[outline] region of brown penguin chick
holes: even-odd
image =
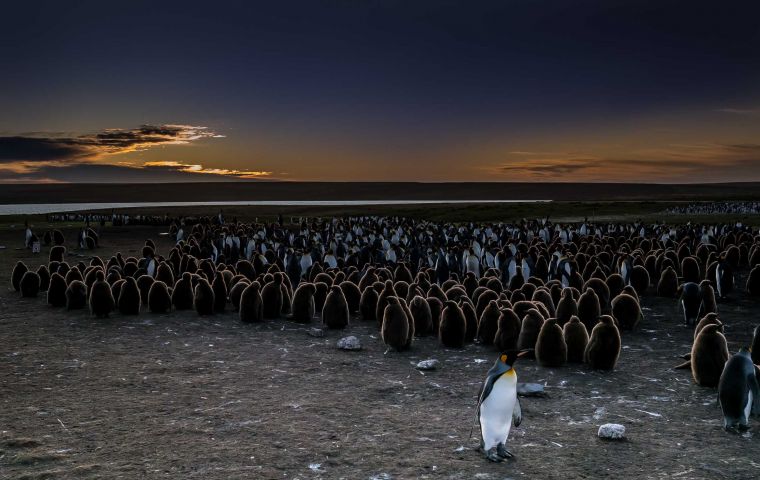
[[[750,297],[756,297],[760,296],[760,265],[755,265],[750,272],[747,278],[746,286],[746,290]]]
[[[82,275],[80,271],[76,268],[71,268],[66,274],[65,278],[66,280],[67,285],[71,284],[74,281],[80,281],[84,283],[84,280]]]
[[[379,297],[379,293],[370,284],[364,288],[360,301],[360,316],[362,320],[369,321],[376,321],[377,309],[377,304]]]
[[[117,307],[120,313],[126,315],[136,315],[140,313],[141,301],[140,290],[134,277],[127,277],[124,284],[122,284],[119,292],[119,296],[117,300]]]
[[[427,297],[433,297],[438,298],[443,305],[448,299],[445,294],[443,289],[436,284],[432,283],[427,293]]]
[[[79,280],[74,280],[68,284],[66,291],[66,304],[67,310],[83,309],[87,304],[87,288],[83,281]]]
[[[20,292],[20,286],[21,280],[24,275],[29,269],[23,261],[18,261],[13,269],[11,277],[11,284],[13,288],[16,292]]]
[[[550,318],[555,317],[556,313],[556,308],[552,298],[551,294],[548,289],[543,288],[539,288],[533,293],[532,300],[534,302],[539,302],[543,304],[546,308],[548,312]]]
[[[41,281],[39,276],[36,272],[32,271],[26,271],[21,278],[19,285],[19,289],[22,297],[29,298],[33,298],[37,296],[40,290]]]
[[[148,293],[148,308],[150,312],[161,314],[171,312],[171,296],[168,287],[163,281],[157,280],[152,284]]]
[[[292,299],[292,293],[289,287],[288,276],[279,272],[275,274],[279,276],[281,280],[280,286],[282,297],[281,315],[284,316],[290,315],[291,311]]]
[[[407,342],[409,334],[409,320],[397,297],[393,296],[389,296],[386,300],[386,305],[383,311],[381,331],[381,336],[385,345],[398,351],[402,351],[407,348]]]
[[[36,273],[37,273],[40,279],[40,291],[46,292],[48,289],[50,281],[50,273],[48,269],[45,265],[40,265]]]
[[[126,279],[120,279],[112,283],[111,288],[112,295],[118,306],[118,300],[121,290],[122,286],[126,283]]]
[[[612,310],[613,318],[616,319],[619,326],[623,330],[635,330],[639,323],[643,318],[643,314],[637,300],[633,296],[622,293],[612,300]]]
[[[473,272],[467,272],[463,281],[462,284],[463,287],[467,293],[467,294],[471,299],[474,292],[478,287],[478,281]]]
[[[621,292],[631,296],[631,297],[635,298],[638,303],[640,304],[640,299],[637,292],[633,286],[629,285],[626,285]]]
[[[66,294],[67,285],[63,276],[62,276],[55,271],[51,276],[47,294],[47,303],[54,307],[62,307],[66,306]]]
[[[466,293],[464,289],[458,286],[455,287],[450,289],[446,292],[446,296],[448,300],[452,300],[456,302],[463,298],[470,300]]]
[[[192,275],[188,272],[184,272],[182,276],[176,283],[172,291],[171,300],[172,300],[172,304],[176,310],[188,310],[193,308],[193,296]]]
[[[369,285],[370,286],[379,280],[374,267],[368,267],[364,274],[359,282],[359,288],[363,293]]]
[[[461,309],[454,300],[448,300],[445,305],[441,315],[441,319],[439,329],[439,339],[442,345],[449,348],[463,348],[465,343],[465,336],[467,327],[465,317]]]
[[[585,351],[589,341],[589,337],[587,329],[577,316],[573,316],[565,325],[563,329],[563,334],[567,347],[567,358],[569,363],[583,363]]]
[[[584,354],[585,361],[592,369],[599,370],[613,370],[618,360],[621,348],[621,340],[619,331],[612,317],[608,315],[599,316],[599,321],[592,329],[588,344]]]
[[[407,283],[411,283],[413,281],[413,277],[411,272],[403,262],[399,262],[394,271],[394,275],[393,276],[396,281],[403,281]]]
[[[458,285],[458,284],[457,280],[451,278],[442,283],[441,288],[441,289],[444,293],[448,291],[449,289],[453,288]]]
[[[518,341],[517,348],[522,351],[531,350],[531,356],[535,356],[535,345],[541,329],[544,323],[545,319],[538,310],[532,309],[527,311],[522,321]]]
[[[546,311],[545,307],[539,302],[532,302],[527,300],[525,301],[520,301],[512,305],[511,309],[512,309],[519,319],[523,318],[529,310],[534,309],[538,310],[543,315]],[[545,314],[543,318],[548,318]],[[499,306],[504,307],[504,304]]]
[[[167,287],[175,284],[174,274],[172,268],[168,263],[164,261],[159,264],[156,270],[155,280],[162,281]]]
[[[431,311],[432,332],[438,332],[440,321],[442,311],[444,307],[443,303],[436,297],[428,297],[425,299]]]
[[[578,306],[577,315],[581,321],[588,330],[592,330],[596,325],[601,315],[601,309],[598,297],[593,289],[589,288],[580,296],[577,304]]]
[[[533,283],[529,283],[525,282],[520,288],[519,291],[522,292],[526,300],[530,300],[537,289],[537,288]]]
[[[595,277],[587,281],[584,286],[584,290],[591,287],[597,295],[599,302],[602,315],[610,313],[610,299],[611,299],[608,287],[604,281]]]
[[[567,361],[567,357],[568,353],[562,329],[557,323],[556,319],[550,318],[544,322],[538,336],[535,346],[535,354],[538,364],[544,367],[555,368],[563,366]]]
[[[310,323],[314,317],[316,312],[315,308],[314,295],[316,292],[316,287],[313,283],[302,282],[296,290],[293,296],[291,312],[293,321],[299,323]]]
[[[57,261],[58,262],[64,262],[64,257],[66,253],[66,247],[61,245],[57,245],[52,247],[51,248],[49,254],[49,262]]]
[[[394,283],[394,290],[400,299],[405,299],[409,292],[409,284],[404,281],[398,281]]]
[[[115,300],[111,291],[111,287],[105,280],[105,276],[102,270],[98,269],[96,272],[96,278],[90,289],[89,298],[89,305],[91,314],[97,317],[108,317],[110,313],[115,307]]]
[[[410,347],[413,341],[415,335],[414,326],[414,322],[411,311],[409,308],[409,306],[403,298],[397,298],[404,311],[407,318],[408,328],[407,341],[406,348]]]
[[[526,297],[524,293],[520,290],[516,290],[511,292],[509,299],[511,303],[515,304],[521,301],[526,301]]]
[[[475,308],[477,317],[480,318],[483,312],[492,300],[494,301],[499,299],[499,294],[491,290],[487,290],[478,296],[477,300],[475,303]]]
[[[691,356],[691,369],[694,380],[700,386],[712,388],[717,388],[721,374],[729,355],[726,339],[722,332],[723,325],[709,324],[704,327],[697,336],[692,347]]]
[[[500,315],[499,307],[496,300],[491,300],[480,317],[477,333],[477,338],[483,345],[492,345],[495,340],[496,333],[498,329],[498,322]]]
[[[681,283],[693,282],[694,283],[699,283],[702,278],[702,275],[700,269],[699,264],[696,258],[688,256],[684,258],[681,262]]]
[[[494,344],[497,349],[502,352],[507,351],[516,350],[518,345],[518,341],[521,331],[521,320],[513,310],[509,308],[501,308],[499,317],[497,321],[497,329],[494,340]]]
[[[227,285],[223,273],[217,270],[213,278],[212,287],[214,294],[214,313],[222,313],[225,311],[227,299]]]
[[[137,278],[137,282],[138,288],[140,292],[141,299],[143,299],[143,303],[147,301],[150,288],[155,281],[154,278],[147,275],[142,275]]]
[[[717,304],[714,289],[711,284],[709,280],[702,280],[699,285],[700,289],[700,294],[702,298],[702,307],[701,311],[703,314],[710,313],[717,313]]]
[[[478,322],[478,318],[476,314],[475,310],[472,304],[465,301],[461,301],[459,305],[463,312],[465,317],[467,327],[465,335],[465,342],[473,342],[477,334]]]
[[[561,298],[557,306],[556,313],[556,317],[558,325],[563,326],[569,321],[571,317],[578,315],[578,306],[572,295],[572,290],[568,288],[564,288],[561,292]]]
[[[332,285],[325,301],[322,312],[322,321],[325,326],[330,329],[342,329],[348,326],[350,317],[349,308],[340,286]]]
[[[694,341],[702,329],[708,325],[714,324],[717,325],[721,325],[723,324],[719,321],[717,313],[712,312],[705,315],[700,319],[695,328],[694,335]]]
[[[641,265],[634,265],[631,271],[630,284],[636,291],[640,296],[645,294],[649,287],[650,283],[650,275],[648,269]]]
[[[330,286],[323,282],[313,282],[315,286],[316,290],[314,295],[315,307],[316,312],[321,312],[325,302],[327,296],[329,292]]]
[[[661,274],[657,287],[657,296],[669,298],[675,298],[677,295],[679,282],[676,271],[672,267],[668,266]]]
[[[205,278],[200,278],[194,290],[194,307],[198,315],[204,316],[213,315],[214,311],[214,303],[215,301],[213,288]]]
[[[282,285],[282,277],[278,275],[273,277],[272,282],[267,283],[261,290],[261,295],[263,302],[263,315],[264,319],[276,319],[280,317],[282,309],[283,298]]]
[[[414,331],[417,336],[424,336],[432,332],[433,326],[431,311],[430,307],[426,300],[419,295],[415,295],[409,304],[409,308],[414,324]]]
[[[357,285],[349,281],[342,281],[339,285],[345,297],[348,304],[349,310],[352,314],[360,311],[361,299],[362,293],[359,289]]]
[[[241,296],[240,302],[239,317],[242,322],[247,323],[258,323],[263,322],[263,300],[260,291],[260,284],[255,281],[246,287]]]
[[[241,276],[241,278],[234,282],[232,286],[229,291],[229,300],[233,307],[234,312],[239,312],[240,302],[243,292],[251,282],[245,276]]]
[[[610,298],[614,298],[621,293],[625,285],[625,281],[622,276],[618,273],[611,273],[607,278],[605,282],[608,288]]]
[[[389,280],[385,281],[383,290],[379,293],[378,300],[376,310],[376,317],[380,322],[383,318],[383,314],[387,303],[387,298],[391,296],[397,296],[397,295],[394,289],[393,282]]]

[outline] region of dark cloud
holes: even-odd
[[[219,136],[203,127],[183,125],[144,125],[134,129],[109,129],[95,134],[75,136],[44,135],[40,134],[25,136],[10,136],[0,137],[0,163],[16,162],[54,162],[79,161],[98,158],[104,155],[124,153],[167,144],[186,144],[199,139]]]
[[[55,139],[51,138],[23,137],[19,135],[9,137],[0,137],[0,162],[30,161],[34,162],[41,161],[58,161],[64,159],[75,159],[84,158],[92,154],[91,149],[72,139],[62,138]]]
[[[511,179],[565,181],[569,179],[591,181],[643,181],[649,178],[656,178],[660,181],[689,182],[702,181],[739,181],[760,176],[760,144],[750,143],[723,144],[708,143],[696,145],[678,144],[629,151],[626,157],[601,155],[581,155],[571,152],[545,152],[511,151],[505,163],[496,167],[496,171]]]
[[[538,175],[561,174],[572,174],[582,170],[598,166],[598,161],[584,158],[578,159],[568,158],[570,159],[562,159],[560,163],[552,160],[541,160],[527,164],[503,165],[500,169],[505,172],[516,171]]]

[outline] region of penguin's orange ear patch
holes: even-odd
[[[500,357],[501,361],[505,363],[507,360],[507,355],[502,354]]]

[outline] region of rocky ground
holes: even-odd
[[[497,352],[474,344],[462,350],[446,350],[431,337],[418,339],[409,352],[386,354],[375,324],[355,320],[346,331],[329,332],[323,337],[310,336],[308,327],[283,320],[257,325],[242,325],[233,313],[202,318],[192,312],[93,319],[84,311],[68,312],[47,307],[44,298],[20,299],[7,282],[12,265],[21,257],[35,267],[46,260],[15,249],[19,232],[0,231],[0,269],[4,277],[0,297],[0,478],[289,478],[293,479],[518,478],[709,478],[752,479],[760,477],[760,443],[753,430],[742,436],[724,433],[715,391],[694,385],[688,371],[671,369],[690,348],[692,332],[681,325],[675,300],[644,297],[645,318],[638,332],[626,334],[618,368],[612,373],[594,372],[579,364],[550,370],[522,358],[516,367],[520,381],[545,384],[546,398],[522,398],[523,424],[510,435],[509,447],[517,459],[501,464],[488,463],[476,450],[477,426],[471,438],[478,389]],[[750,341],[760,303],[737,291],[732,300],[719,306],[731,352]],[[135,228],[104,235],[99,255],[136,252],[146,237],[157,239],[159,229]],[[627,440],[617,443],[596,438],[598,426],[610,422],[625,424]],[[336,342],[346,335],[357,335],[364,349],[353,352],[336,349]],[[414,367],[418,361],[431,358],[441,361],[436,371],[422,372]]]

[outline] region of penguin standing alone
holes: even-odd
[[[743,431],[749,428],[748,422],[750,414],[760,415],[760,388],[756,374],[756,369],[748,349],[742,348],[738,353],[731,357],[725,365],[719,381],[718,388],[719,401],[724,417],[724,428],[728,431]]]
[[[480,394],[477,410],[477,415],[481,430],[481,442],[480,446],[487,459],[494,462],[500,462],[513,456],[506,448],[506,444],[514,419],[514,426],[519,426],[522,420],[522,414],[519,400],[517,396],[517,376],[513,366],[517,358],[516,352],[501,353],[488,373]]]

